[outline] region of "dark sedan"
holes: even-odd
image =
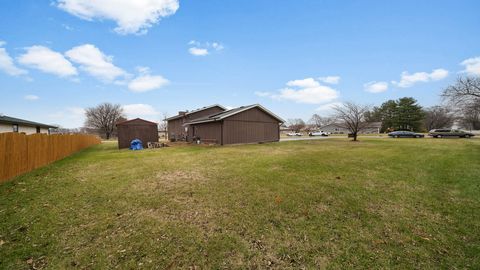
[[[433,129],[435,130],[431,130],[428,135],[434,138],[451,137],[469,138],[475,136],[475,134],[461,130],[449,129]]]
[[[422,134],[409,131],[396,131],[388,133],[388,136],[395,138],[422,138],[425,136]]]

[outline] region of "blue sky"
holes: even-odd
[[[332,104],[349,101],[378,106],[385,100],[408,96],[415,97],[424,107],[440,103],[439,92],[459,75],[480,75],[480,1],[322,1],[318,0],[272,1],[263,0],[249,1],[140,0],[136,1],[118,0],[54,0],[50,1],[26,0],[21,1],[2,1],[0,12],[0,112],[11,116],[69,127],[80,127],[83,122],[83,109],[104,102],[118,103],[124,106],[129,117],[139,117],[159,121],[164,113],[174,115],[180,110],[196,108],[216,103],[232,107],[259,102],[285,119],[298,117],[308,120],[313,113],[328,116]]]

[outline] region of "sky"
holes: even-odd
[[[159,122],[166,115],[171,116],[182,110],[190,110],[217,103],[229,107],[259,103],[285,119],[300,118],[307,120],[315,113],[324,116],[330,115],[334,105],[349,101],[376,107],[390,98],[413,97],[424,107],[441,104],[440,92],[460,75],[480,76],[480,0],[432,1],[288,0],[225,1],[221,0],[21,0],[23,1],[0,1],[0,114],[71,128],[83,126],[84,109],[105,102],[120,104],[129,118],[138,117]]]

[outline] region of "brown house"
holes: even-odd
[[[214,114],[225,111],[227,108],[217,104],[209,106],[188,112],[189,111],[181,111],[175,116],[166,119],[167,123],[167,130],[169,140],[175,140],[179,141],[186,140],[188,135],[187,133],[188,127],[184,126],[185,123],[191,121]]]
[[[189,141],[196,140],[207,143],[213,143],[222,145],[235,144],[269,142],[279,141],[280,137],[280,125],[285,121],[259,104],[244,106],[226,111],[221,112],[193,120],[185,123],[184,125],[187,131],[187,137]]]
[[[158,127],[157,123],[145,120],[138,118],[135,119],[129,120],[117,124],[118,140],[118,145],[119,149],[125,148],[129,148],[132,140],[137,139],[141,140],[145,148],[148,142],[158,142]]]

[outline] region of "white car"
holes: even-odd
[[[315,132],[311,132],[310,131],[309,136],[328,136],[328,133],[321,131],[317,131]]]
[[[288,136],[302,136],[302,134],[298,132],[291,132],[286,134]]]

